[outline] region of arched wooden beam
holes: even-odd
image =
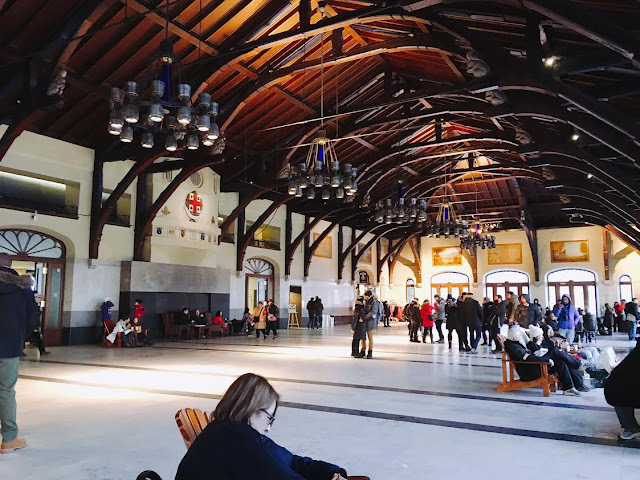
[[[206,167],[212,166],[223,162],[219,154],[208,158],[192,162],[190,158],[186,158],[186,166],[180,172],[162,192],[155,201],[149,211],[136,218],[140,221],[136,223],[134,237],[134,260],[143,261],[143,250],[146,237],[150,232],[152,223],[158,212],[176,190],[194,173]]]
[[[376,225],[361,232],[349,246],[343,251],[338,253],[338,280],[340,280],[344,277],[342,273],[345,265],[344,264],[348,255],[356,248],[359,243],[366,235],[371,233],[375,230],[382,227],[388,227],[388,225]],[[375,237],[374,241],[376,240],[388,232],[384,232]]]
[[[445,42],[440,39],[435,39],[431,36],[417,35],[411,37],[407,35],[355,48],[338,56],[325,58],[323,63],[320,58],[299,63],[260,76],[235,96],[221,112],[220,118],[221,130],[224,132],[246,104],[259,94],[273,86],[289,79],[295,73],[325,66],[337,65],[383,54],[405,51],[419,51],[436,52],[446,55],[451,55],[450,49],[459,50],[452,42]]]
[[[279,207],[295,198],[294,196],[289,196],[287,195],[272,203],[260,216],[253,224],[249,230],[245,233],[242,239],[237,238],[238,250],[236,261],[236,271],[241,273],[246,250],[253,238],[255,233],[264,223]]]
[[[622,231],[616,226],[595,212],[591,212],[589,213],[582,213],[580,218],[575,219],[571,218],[569,219],[569,223],[582,225],[587,224],[593,224],[601,227],[617,236],[618,238],[640,252],[640,243],[632,236]]]
[[[409,233],[406,237],[399,241],[395,246],[391,247],[389,251],[380,261],[378,265],[377,278],[380,278],[382,273],[382,269],[384,265],[393,255],[400,253],[408,241],[415,236],[420,234],[420,232],[412,232],[414,233]],[[391,272],[390,268],[390,273],[389,282],[392,283]]]
[[[308,277],[309,275],[310,266],[314,253],[318,247],[322,242],[331,232],[337,225],[350,219],[361,214],[361,212],[357,212],[357,213],[350,215],[330,224],[319,236],[311,245],[305,252],[304,265],[304,277]]]
[[[415,243],[412,239],[409,243],[412,253],[414,257],[414,262],[417,270],[416,273],[416,281],[418,285],[422,285],[422,270],[421,253],[420,255],[421,247],[420,238],[419,237]]]
[[[285,257],[285,275],[290,275],[291,265],[295,251],[306,236],[323,220],[330,215],[346,210],[348,208],[342,208],[335,210],[327,210],[316,216],[302,232],[297,236],[286,250]]]
[[[293,31],[286,31],[281,33],[265,36],[254,41],[240,45],[234,44],[211,58],[214,62],[219,58],[225,59],[225,63],[219,63],[215,71],[211,75],[206,74],[195,80],[200,87],[195,91],[195,95],[207,89],[209,85],[215,81],[218,76],[231,68],[246,56],[253,55],[267,49],[285,45],[301,40],[305,40],[321,34],[342,28],[382,21],[410,21],[423,24],[429,24],[428,20],[415,15],[408,14],[401,9],[389,8],[384,12],[377,6],[372,6],[341,13],[332,17],[323,19],[306,28],[299,28]]]
[[[89,245],[89,258],[94,259],[98,259],[99,248],[102,232],[109,216],[114,212],[118,201],[138,175],[143,172],[157,159],[166,155],[167,152],[163,149],[156,147],[146,158],[137,161],[124,176],[104,203],[101,208],[95,210],[96,214],[91,217]],[[132,158],[135,158],[135,151],[132,151]],[[96,192],[93,198],[99,198]],[[105,162],[109,160],[106,158],[101,160]],[[95,155],[101,155],[99,152]],[[99,192],[101,198],[102,192]]]
[[[405,245],[396,252],[396,255],[394,255],[389,266],[389,273],[390,283],[398,260],[401,256],[404,247],[408,243],[413,253],[415,247],[413,245],[413,237],[409,237],[409,238]],[[421,277],[421,273],[420,264],[416,262],[416,269],[409,267],[416,275],[416,280],[417,284],[421,284],[422,280]],[[416,253],[414,253],[414,258],[418,258]]]
[[[259,187],[259,188],[246,197],[242,199],[239,203],[223,222],[220,227],[221,232],[218,238],[218,244],[220,244],[223,237],[228,230],[232,224],[251,202],[259,198],[262,194],[268,190],[266,187]]]
[[[597,205],[584,204],[584,205],[573,207],[574,206],[569,207],[564,211],[577,213],[581,215],[592,215],[603,220],[613,226],[626,237],[626,242],[633,246],[640,251],[640,244],[637,240],[637,234],[627,227],[625,222],[618,218],[612,218],[607,212],[603,212]]]

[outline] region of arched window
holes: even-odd
[[[588,307],[592,312],[597,313],[596,279],[595,273],[588,270],[580,269],[562,269],[548,273],[547,278],[547,284],[550,306],[554,306],[563,295],[570,295],[573,305],[580,308]]]
[[[485,278],[485,295],[491,299],[496,295],[500,295],[504,300],[506,297],[506,292],[512,291],[516,296],[529,293],[529,276],[523,272],[512,270],[497,270],[487,274]]]
[[[438,294],[445,299],[449,293],[453,298],[457,298],[464,292],[469,291],[469,277],[465,274],[457,272],[442,272],[432,276],[431,281],[431,298]]]
[[[245,274],[245,297],[246,305],[252,310],[260,301],[265,302],[274,296],[274,285],[275,281],[273,264],[261,258],[251,258],[245,261],[243,270]]]
[[[412,279],[407,279],[406,284],[406,300],[408,304],[414,297],[415,299],[415,281]]]
[[[619,283],[620,295],[619,300],[623,299],[630,302],[633,297],[633,290],[631,277],[628,275],[622,275],[619,279]]]

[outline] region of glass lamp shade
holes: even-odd
[[[176,137],[172,134],[168,135],[165,140],[165,149],[168,151],[176,151],[177,147],[177,142]]]
[[[207,115],[198,115],[196,119],[196,126],[199,131],[203,132],[207,132],[209,131],[211,126],[210,123],[210,117]]]
[[[315,199],[315,189],[313,188],[308,188],[306,192],[307,199],[311,200]]]
[[[123,126],[120,136],[120,140],[125,143],[131,143],[133,140],[133,129],[129,126],[125,126],[124,128]]]
[[[185,106],[181,106],[178,110],[177,116],[177,120],[179,124],[184,125],[188,125],[191,121],[191,111],[189,107]]]
[[[291,195],[295,195],[297,191],[298,187],[297,186],[297,182],[294,180],[290,180],[288,186],[288,193]]]
[[[177,120],[175,116],[166,116],[165,119],[165,126],[167,129],[174,130],[178,129],[179,127]]]
[[[303,196],[303,192],[302,188],[298,186],[295,193],[295,196],[299,198]]]
[[[207,137],[206,137],[202,140],[202,144],[206,146],[212,146],[214,143],[215,142]]]
[[[209,107],[208,114],[214,117],[215,118],[218,114],[219,110],[219,106],[217,102],[211,102],[210,106]]]
[[[212,139],[210,140],[215,140],[220,137],[219,136],[220,134],[219,127],[216,123],[212,123],[209,131],[207,134],[207,138]]]
[[[197,150],[199,147],[199,140],[198,136],[194,134],[190,134],[187,138],[186,145],[188,150]]]
[[[122,104],[124,100],[124,91],[121,89],[116,87],[112,87],[111,90],[111,98],[110,96],[111,101],[115,104],[122,105]]]
[[[322,187],[324,184],[324,175],[320,174],[316,174],[315,179],[315,186],[318,187]]]
[[[299,177],[298,181],[298,185],[302,188],[306,188],[308,184],[308,181],[306,176],[303,175]]]
[[[356,191],[352,189],[350,189],[346,191],[346,195],[349,196],[355,196]]]
[[[331,186],[334,187],[339,187],[341,183],[342,180],[340,176],[338,175],[333,175],[331,178]]]
[[[109,125],[108,129],[108,133],[112,135],[120,135],[122,131],[123,126],[117,126]]]
[[[149,119],[154,122],[160,122],[163,120],[164,116],[162,105],[158,103],[155,103],[150,106],[149,113]]]
[[[120,127],[120,128],[124,126],[124,118],[123,114],[121,110],[113,110],[110,115],[109,126],[112,127],[116,128]]]
[[[154,145],[154,139],[153,135],[149,132],[144,132],[141,138],[141,146],[145,148],[152,148]]]
[[[180,100],[184,101],[188,100],[191,96],[191,88],[189,84],[179,84],[178,87],[178,96]]]
[[[208,93],[200,93],[198,96],[197,102],[200,107],[209,108],[209,107],[211,103],[211,95]]]
[[[125,92],[127,96],[132,97],[136,97],[138,96],[137,89],[137,82],[133,81],[127,81],[125,87]]]
[[[335,195],[337,199],[343,199],[345,195],[345,191],[344,191],[343,187],[338,187],[336,191]]]
[[[329,189],[328,188],[324,188],[322,192],[322,199],[325,200],[329,200],[331,196],[331,193]]]
[[[139,114],[138,107],[134,104],[127,104],[124,108],[124,118],[127,123],[137,123],[139,119]]]
[[[159,98],[163,97],[164,96],[165,88],[165,82],[161,80],[154,80],[152,83],[152,96]]]

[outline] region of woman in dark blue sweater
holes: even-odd
[[[278,405],[279,396],[265,378],[254,374],[243,374],[231,385],[219,403],[214,413],[215,420],[208,425],[196,439],[181,462],[175,480],[272,480],[340,480],[347,476],[346,471],[339,467],[328,463],[294,455],[265,436],[269,431],[274,421]],[[242,446],[241,448],[227,449],[228,445]]]

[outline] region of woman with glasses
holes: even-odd
[[[214,415],[214,419],[195,440],[180,464],[175,480],[257,480],[342,480],[347,476],[345,470],[332,464],[295,455],[278,445],[266,436],[275,420],[279,399],[279,395],[264,377],[249,373],[241,376],[231,385],[217,406]],[[243,446],[241,450],[228,450],[227,445]]]

